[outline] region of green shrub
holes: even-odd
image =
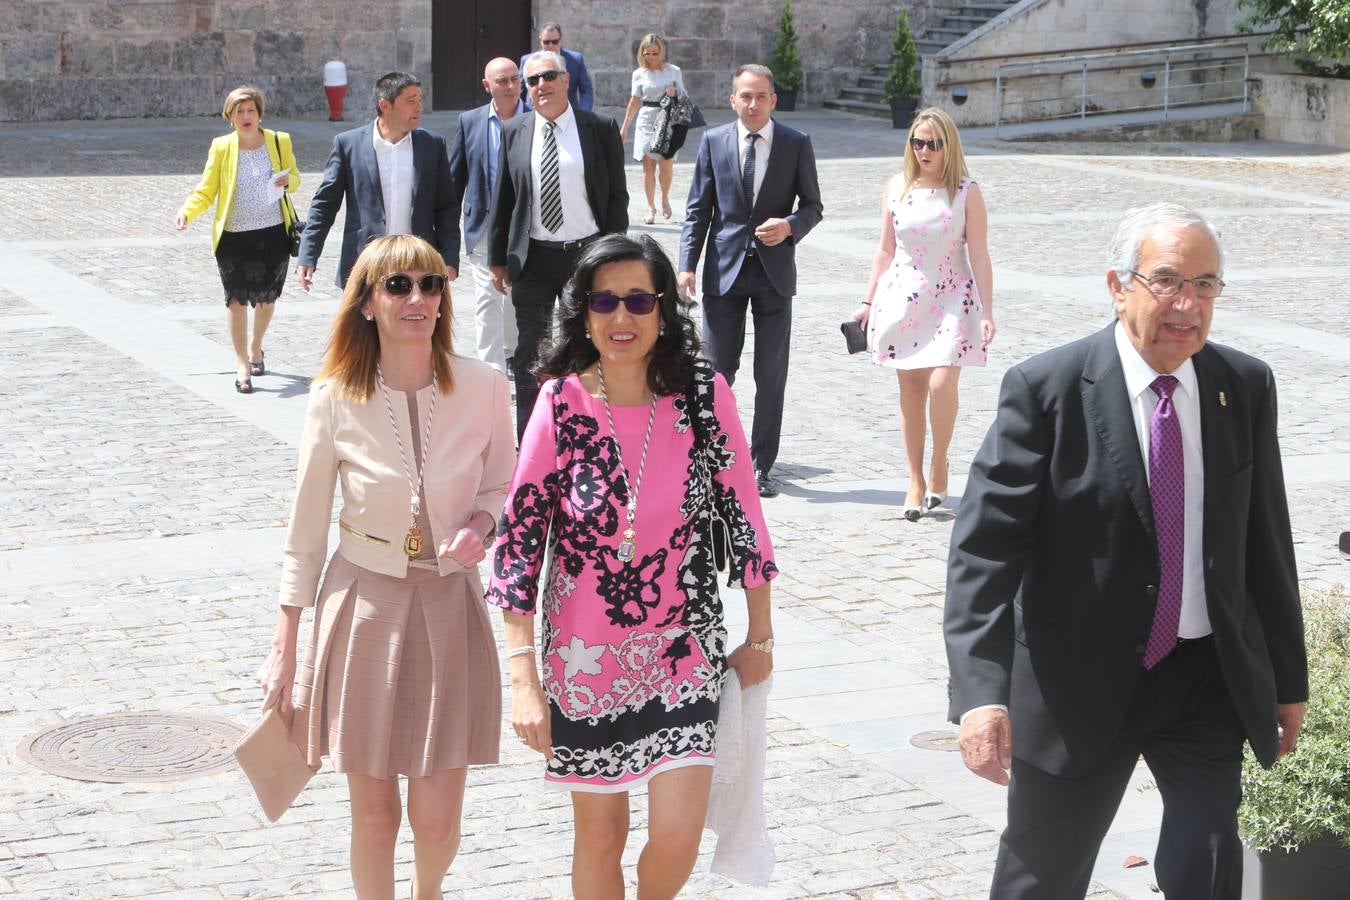
[[[1238,817],[1243,840],[1256,850],[1281,848],[1289,852],[1323,835],[1332,835],[1350,847],[1350,600],[1339,587],[1331,591],[1310,592],[1303,598],[1310,679],[1308,712],[1295,753],[1283,757],[1272,770],[1261,769],[1248,749],[1242,776],[1243,798]]]
[[[1350,4],[1345,0],[1238,0],[1237,7],[1252,10],[1251,16],[1238,25],[1238,30],[1247,33],[1260,29],[1273,29],[1274,33],[1263,44],[1265,49],[1294,58],[1295,64],[1307,74],[1345,78],[1350,78]]]
[[[775,90],[792,90],[801,86],[803,79],[800,54],[797,47],[798,34],[796,29],[794,16],[790,0],[784,0],[776,39],[770,54],[764,63],[773,73]]]
[[[895,30],[891,41],[892,53],[891,63],[884,86],[885,98],[888,103],[898,99],[916,99],[921,95],[922,87],[921,80],[918,73],[919,57],[913,34],[909,26],[907,11],[902,7],[897,18]]]

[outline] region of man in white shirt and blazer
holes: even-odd
[[[617,123],[610,117],[571,107],[568,101],[568,77],[562,55],[542,51],[527,58],[524,76],[534,109],[504,124],[496,185],[488,229],[488,260],[498,290],[511,289],[519,339],[514,358],[518,436],[523,433],[540,389],[532,369],[537,360],[539,340],[547,333],[555,302],[572,273],[582,250],[602,234],[625,232],[628,225],[628,192],[623,167],[623,147]]]
[[[514,349],[516,328],[509,298],[495,287],[487,263],[487,242],[483,240],[498,172],[502,127],[522,110],[520,74],[516,64],[507,58],[499,57],[487,62],[482,83],[491,100],[482,106],[466,112],[458,118],[449,154],[454,206],[463,213],[463,247],[466,261],[475,285],[475,320],[477,332],[477,352],[480,359],[506,374],[508,357]]]
[[[750,306],[755,328],[754,373],[756,393],[751,445],[759,494],[766,498],[779,493],[770,474],[778,453],[790,346],[792,298],[796,290],[795,246],[824,216],[811,138],[770,118],[778,100],[770,69],[749,63],[738,68],[730,100],[738,121],[706,130],[700,143],[680,246],[679,282],[682,292],[692,297],[699,256],[706,250],[703,290],[704,337],[713,366],[733,384],[744,344],[746,307]]]
[[[1099,848],[1141,754],[1148,763],[1164,804],[1154,872],[1167,900],[1239,900],[1243,863],[1236,822],[1244,741],[1266,768],[1295,747],[1306,708],[1308,682],[1299,593],[1277,434],[1276,386],[1269,366],[1251,356],[1206,340],[1224,269],[1216,230],[1197,213],[1175,204],[1159,203],[1129,212],[1117,231],[1106,280],[1119,318],[1105,330],[1025,360],[1004,377],[996,418],[973,462],[952,535],[944,626],[950,670],[951,718],[959,722],[962,756],[972,772],[1008,787],[1008,825],[1002,836],[990,896],[999,900],[1084,897]]]
[[[382,76],[374,86],[378,115],[372,123],[336,135],[322,180],[311,202],[298,256],[297,275],[302,288],[308,292],[328,233],[345,201],[346,207],[342,248],[335,280],[342,287],[360,252],[372,238],[387,234],[411,233],[431,242],[446,262],[451,280],[457,277],[459,228],[445,143],[441,137],[418,127],[423,105],[421,82],[411,74],[395,71]]]

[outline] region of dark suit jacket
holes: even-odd
[[[1014,756],[1052,774],[1077,777],[1098,763],[1123,722],[1153,619],[1160,568],[1149,490],[1112,327],[1026,361],[1004,377],[996,420],[975,458],[952,535],[944,628],[950,667],[951,719],[977,706],[999,702],[1010,707]],[[1276,391],[1268,366],[1238,351],[1210,343],[1193,357],[1200,401],[1204,472],[1204,582],[1216,650],[1229,693],[1257,758],[1269,767],[1277,750],[1276,704],[1307,700],[1307,675],[1300,604],[1276,427]]]
[[[490,160],[491,147],[490,134],[490,117],[493,106],[489,103],[464,113],[458,118],[454,137],[449,150],[450,169],[453,187],[453,204],[457,214],[462,209],[464,229],[463,234],[464,253],[471,253],[477,245],[487,223],[492,199]]]
[[[569,79],[569,104],[576,108],[589,111],[593,109],[593,85],[583,55],[579,52],[564,48],[560,51],[564,58]],[[518,67],[523,80],[525,73],[525,62],[535,50],[521,56]],[[523,94],[527,108],[530,107],[528,92]]]
[[[511,280],[516,280],[525,267],[528,255],[533,193],[530,157],[537,113],[530,111],[504,123],[497,181],[488,228],[488,257],[490,266],[507,266]],[[590,207],[600,233],[623,233],[628,227],[628,192],[623,167],[623,146],[616,121],[610,117],[574,108],[585,165],[585,182]]]
[[[756,249],[773,288],[784,297],[796,294],[795,245],[824,217],[812,145],[808,136],[775,120],[768,166],[753,208],[748,209],[742,185],[736,122],[704,131],[694,172],[680,246],[680,271],[695,271],[706,240],[707,248],[702,293],[718,297],[729,293],[743,262],[751,233],[768,218],[785,218],[791,225],[791,238],[771,248],[756,240]]]
[[[297,265],[315,266],[339,209],[346,204],[343,241],[336,283],[343,286],[359,254],[370,240],[386,233],[385,213],[377,160],[373,149],[373,122],[336,135],[321,183],[311,200]],[[414,167],[412,214],[412,232],[435,246],[449,267],[458,269],[459,223],[455,207],[445,143],[441,137],[419,128],[412,132]]]

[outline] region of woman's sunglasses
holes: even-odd
[[[945,145],[942,139],[923,139],[915,137],[911,137],[909,142],[916,153],[926,148],[934,152],[941,151]]]
[[[526,76],[525,81],[529,87],[533,87],[537,85],[541,79],[547,82],[554,82],[562,73],[555,69]]]
[[[423,296],[440,295],[445,287],[446,277],[438,274],[428,274],[423,276],[415,282],[410,276],[400,273],[396,273],[385,277],[382,281],[383,288],[389,295],[402,297],[410,294],[415,283],[420,290]]]
[[[601,314],[613,313],[621,302],[625,305],[629,313],[636,315],[645,315],[651,313],[656,307],[660,296],[650,293],[634,293],[622,297],[606,291],[592,291],[587,293],[588,307],[590,311]]]

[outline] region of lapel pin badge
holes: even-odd
[[[1218,394],[1218,399],[1220,406],[1225,407],[1227,406],[1227,401],[1225,392],[1221,390]]]

